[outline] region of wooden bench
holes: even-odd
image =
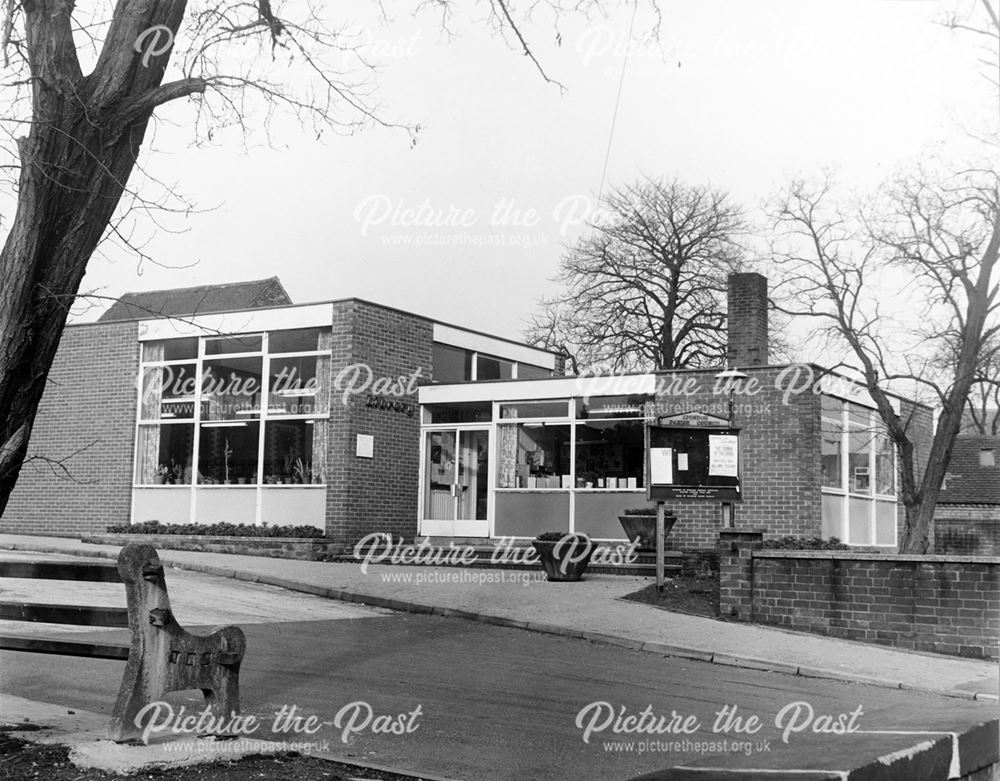
[[[117,564],[102,562],[0,560],[0,577],[111,583],[125,583],[127,608],[6,601],[0,601],[0,619],[104,627],[130,628],[129,645],[71,640],[59,640],[11,634],[0,634],[0,650],[126,660],[126,667],[112,714],[108,737],[117,742],[140,740],[144,732],[136,722],[137,713],[146,705],[173,691],[200,689],[213,716],[226,717],[239,713],[239,671],[247,643],[241,628],[229,625],[204,636],[191,634],[176,622],[170,607],[164,572],[154,547],[131,542],[120,551]]]

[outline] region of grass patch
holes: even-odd
[[[666,580],[663,592],[658,592],[654,583],[624,597],[629,600],[659,607],[670,611],[713,618],[717,618],[719,614],[719,587],[717,578],[680,576]]]

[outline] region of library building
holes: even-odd
[[[408,538],[527,538],[548,531],[577,531],[608,542],[626,539],[619,517],[626,509],[647,507],[649,427],[670,429],[669,448],[657,448],[657,473],[678,484],[665,501],[678,519],[667,543],[676,548],[712,546],[722,525],[765,527],[769,536],[834,536],[852,545],[894,551],[902,522],[893,449],[865,389],[815,364],[773,365],[768,361],[767,280],[751,272],[729,278],[727,367],[624,375],[568,374],[562,354],[357,298],[295,305],[277,279],[122,295],[96,322],[67,326],[35,424],[27,461],[0,524],[5,532],[65,535],[104,532],[108,526],[154,520],[169,524],[237,523],[318,527],[336,541],[349,544],[374,531]],[[918,453],[929,451],[931,409],[899,396],[894,402],[911,427]]]

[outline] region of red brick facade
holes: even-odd
[[[106,531],[108,525],[129,523],[133,482],[138,372],[140,348],[138,323],[125,321],[68,326],[53,366],[31,440],[30,460],[25,466],[0,525],[7,532],[66,535]],[[377,530],[413,538],[417,531],[420,413],[415,392],[394,395],[396,390],[374,387],[345,394],[356,365],[371,371],[370,379],[389,378],[397,388],[409,390],[433,378],[433,322],[423,317],[354,299],[332,302],[332,333],[329,384],[332,389],[327,454],[326,532],[340,542],[350,542]],[[373,458],[357,456],[358,434],[374,438]],[[41,459],[66,459],[67,472]]]
[[[417,532],[420,415],[416,395],[382,397],[386,403],[371,403],[367,393],[355,394],[344,400],[335,387],[331,400],[331,433],[326,523],[327,533],[339,541],[351,543],[370,532],[384,532],[413,537]],[[332,379],[347,366],[360,363],[371,367],[375,376],[409,379],[420,368],[422,381],[427,382],[432,376],[432,322],[419,317],[355,300],[334,304]],[[357,434],[374,437],[374,458],[357,457]]]
[[[139,350],[137,322],[110,322],[67,327],[56,358],[31,439],[30,455],[36,457],[25,465],[1,523],[3,531],[38,534],[79,534],[105,531],[108,525],[129,523],[134,458]],[[326,532],[340,541],[352,541],[371,531],[387,531],[412,537],[417,531],[419,412],[415,393],[403,397],[382,396],[383,403],[369,404],[369,393],[351,393],[345,401],[335,388],[331,400],[328,457]],[[331,383],[345,367],[361,363],[371,368],[374,377],[409,378],[419,368],[421,381],[429,381],[432,371],[432,321],[358,300],[333,302]],[[374,458],[361,458],[356,455],[357,433],[374,436]],[[67,459],[68,475],[42,459]]]
[[[795,365],[784,367],[741,367],[748,377],[732,396],[735,425],[741,428],[743,502],[735,505],[735,526],[767,529],[767,538],[786,536],[821,537],[821,401],[808,379],[818,381],[825,371],[818,366]],[[729,395],[715,378],[715,372],[682,372],[660,376],[655,415],[669,415],[693,410],[728,418]],[[722,522],[718,502],[668,502],[679,520],[667,541],[672,548],[696,548],[714,545]],[[916,466],[919,480],[930,448],[932,412],[928,407],[904,404],[904,414],[910,418],[910,433],[917,445]],[[675,391],[687,376],[694,377],[695,394],[679,393]],[[904,520],[901,505],[897,514],[897,538],[901,534]]]
[[[67,327],[63,334],[31,436],[28,461],[23,467],[0,524],[4,532],[63,535],[105,531],[109,524],[127,523],[130,515],[137,398],[136,382],[139,352],[136,322],[112,322]],[[59,466],[43,459],[63,462]]]
[[[750,376],[744,391],[733,394],[734,425],[741,427],[743,501],[735,505],[735,522],[737,526],[767,527],[772,536],[799,535],[818,536],[820,532],[820,397],[810,392],[784,395],[792,372],[781,368],[748,367],[740,369]],[[693,410],[727,418],[729,413],[729,394],[718,385],[713,372],[675,373],[676,378],[695,377],[697,393],[671,393],[676,386],[669,374],[660,376],[655,415],[670,415]],[[721,525],[721,512],[718,502],[693,501],[667,503],[679,519],[668,540],[672,548],[696,548],[714,545]]]
[[[325,531],[339,542],[351,543],[372,531],[412,537],[418,533],[420,414],[416,392],[394,395],[376,387],[345,394],[354,367],[366,367],[371,379],[388,378],[407,391],[433,378],[433,320],[355,299],[331,302],[330,421],[328,426]],[[32,438],[31,454],[56,459],[76,453],[66,465],[75,481],[58,479],[40,459],[27,464],[0,525],[4,531],[55,534],[102,532],[109,525],[129,522],[135,441],[139,340],[135,321],[69,326],[55,362]],[[733,394],[721,387],[712,370],[659,375],[652,413],[658,416],[697,411],[728,419],[732,402],[733,423],[742,429],[743,501],[735,505],[736,527],[765,527],[769,536],[821,536],[821,400],[811,384],[823,375],[820,368],[748,366],[741,367],[749,376]],[[719,502],[670,502],[678,520],[667,542],[675,550],[714,546],[722,523]],[[925,459],[929,448],[930,410],[918,406],[913,421],[918,440],[918,458]],[[587,394],[587,378],[566,378],[558,382],[567,397]],[[635,507],[646,503],[642,492],[605,494]],[[358,435],[373,438],[373,457],[358,456]],[[612,536],[619,533],[614,512],[608,512]]]
[[[749,366],[767,366],[769,362],[768,281],[763,275],[756,273],[737,273],[729,275],[727,286],[727,311],[728,317],[727,356],[728,366],[745,371]]]

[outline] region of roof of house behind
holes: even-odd
[[[978,436],[960,436],[956,438],[947,472],[946,482],[939,496],[939,503],[954,504],[1000,504],[1000,436]],[[992,451],[993,466],[983,465],[980,460],[989,460],[981,455],[982,451]]]
[[[167,316],[172,317],[289,305],[293,303],[277,276],[260,280],[135,293],[125,293],[99,318],[98,322],[105,322],[146,319]]]

